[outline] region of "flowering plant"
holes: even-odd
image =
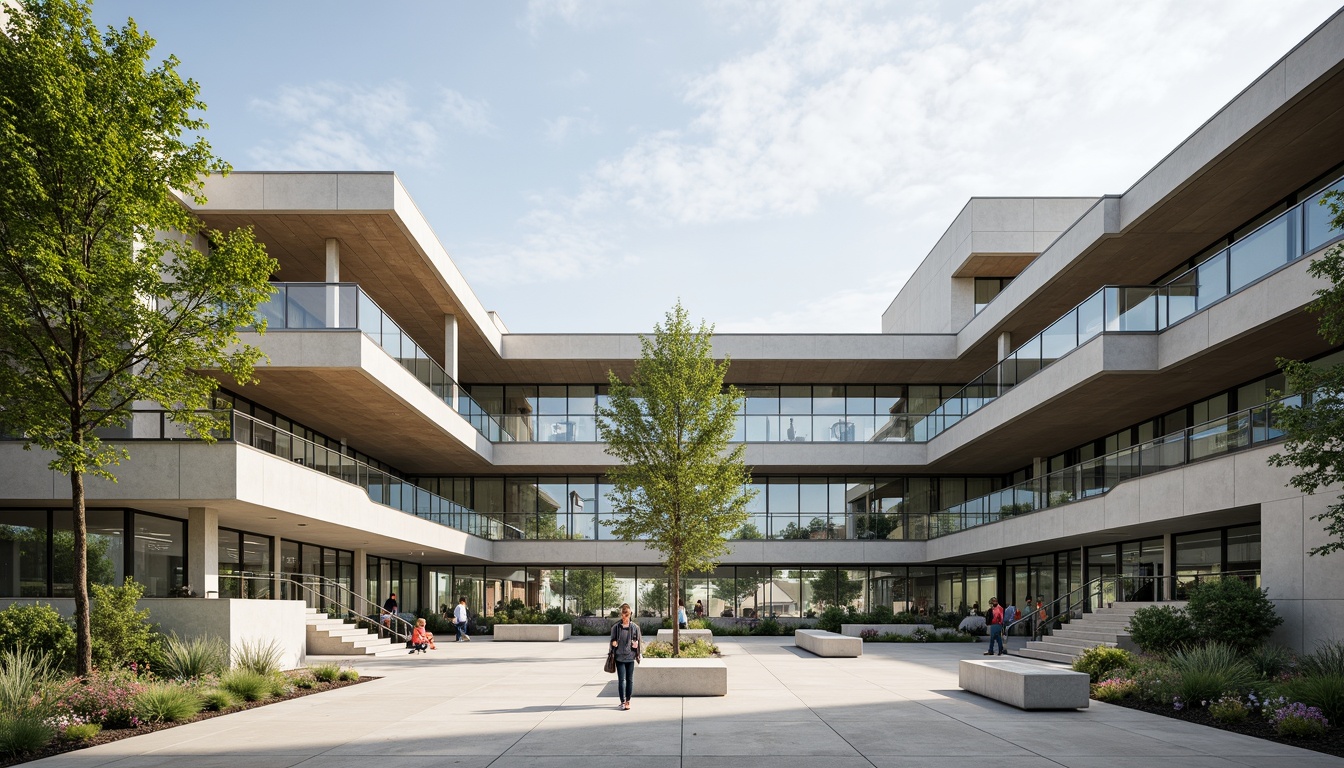
[[[1237,695],[1225,695],[1219,699],[1209,703],[1208,707],[1211,715],[1215,720],[1225,723],[1238,723],[1246,720],[1251,712],[1251,706]]]
[[[1278,733],[1284,736],[1303,738],[1314,738],[1324,735],[1329,723],[1320,708],[1307,706],[1300,702],[1294,702],[1278,709],[1274,712],[1272,720]]]
[[[1137,685],[1130,679],[1119,677],[1111,677],[1092,686],[1092,697],[1099,701],[1108,702],[1117,701],[1137,692]]]
[[[879,635],[878,629],[865,629],[860,632],[860,636],[863,640],[867,641],[876,639]]]
[[[145,689],[146,684],[129,670],[106,672],[96,670],[87,678],[74,678],[64,682],[54,696],[56,717],[65,716],[79,718],[81,723],[97,723],[108,728],[136,727],[141,724],[132,712],[134,697]]]

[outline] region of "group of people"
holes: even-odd
[[[456,631],[456,641],[471,641],[468,633],[469,617],[466,597],[461,597],[457,605],[450,614],[447,604],[440,605],[440,615],[445,619],[450,621]],[[414,625],[408,642],[409,654],[425,653],[429,650],[436,650],[433,633],[428,632],[426,618],[417,618]],[[396,592],[392,592],[382,606],[381,622],[384,627],[390,627],[393,616],[397,615],[399,608]]]
[[[984,655],[996,655],[995,648],[997,643],[997,655],[1005,655],[1004,635],[1006,631],[1014,622],[1024,618],[1032,619],[1032,634],[1035,635],[1036,628],[1046,622],[1048,618],[1047,611],[1042,600],[1038,599],[1033,610],[1029,595],[1024,602],[1026,607],[1021,614],[1015,605],[1001,606],[996,597],[990,598],[989,607],[984,614],[989,633],[989,649]]]
[[[680,629],[688,629],[687,612],[684,599],[678,599],[677,620],[677,624]],[[693,609],[693,614],[695,619],[699,620],[705,618],[705,610],[702,600],[697,600]]]

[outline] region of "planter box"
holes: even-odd
[[[859,637],[849,636],[821,630],[799,629],[794,634],[795,645],[818,656],[827,657],[857,657],[862,655],[863,642]]]
[[[693,639],[702,638],[711,643],[713,638],[712,630],[702,629],[685,629],[680,631],[680,635],[682,639]],[[660,629],[657,634],[655,640],[671,643],[673,638],[673,629]]]
[[[722,659],[644,659],[636,668],[634,690],[636,696],[725,696],[727,692],[727,669]]]
[[[879,635],[888,634],[912,635],[919,628],[931,633],[934,632],[934,626],[930,624],[842,624],[841,634],[853,637],[860,637],[862,632],[866,630],[876,630]]]
[[[543,625],[521,624],[498,624],[493,626],[492,631],[495,642],[560,642],[570,638],[572,631],[572,624],[547,624]]]
[[[959,664],[959,686],[963,689],[1026,710],[1051,709],[1076,709],[1089,707],[1089,676],[1084,673],[1012,660],[997,660],[961,660]]]

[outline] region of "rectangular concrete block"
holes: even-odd
[[[862,655],[863,642],[861,638],[821,630],[799,629],[794,632],[795,645],[818,656],[827,657],[857,657]]]
[[[492,629],[494,642],[560,642],[570,638],[572,631],[572,624],[548,624],[540,625],[518,624],[497,624]]]
[[[721,659],[656,659],[650,658],[637,665],[634,684],[636,696],[725,696],[727,692],[727,667]]]
[[[703,639],[708,642],[713,642],[713,637],[712,630],[704,629],[684,629],[680,631],[680,636],[682,640],[686,640]],[[673,629],[660,629],[657,634],[656,640],[664,642],[671,643],[673,639]]]
[[[1076,709],[1089,707],[1089,676],[1084,673],[1012,660],[961,660],[959,664],[959,686],[963,689],[1026,710],[1051,709]]]

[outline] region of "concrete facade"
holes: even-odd
[[[715,573],[694,576],[715,620],[802,622],[845,596],[840,581],[860,582],[855,607],[958,612],[997,593],[1061,594],[1102,573],[1173,576],[1185,567],[1179,547],[1197,533],[1218,537],[1216,568],[1224,567],[1232,528],[1256,538],[1249,563],[1287,620],[1277,639],[1299,650],[1344,635],[1344,556],[1308,556],[1325,538],[1318,516],[1337,494],[1303,495],[1287,486],[1292,472],[1268,466],[1279,437],[1127,480],[1112,479],[1065,504],[1027,510],[985,495],[1165,436],[1193,440],[1219,418],[1262,404],[1276,387],[1277,358],[1312,359],[1333,354],[1306,308],[1323,283],[1309,275],[1309,262],[1333,237],[1293,251],[1309,229],[1293,218],[1294,238],[1236,258],[1253,280],[1214,274],[1218,248],[1246,246],[1270,217],[1302,216],[1317,194],[1344,178],[1344,16],[1335,15],[1122,194],[1052,198],[974,198],[960,211],[883,315],[880,334],[723,334],[714,339],[714,354],[732,358],[730,379],[775,409],[742,416],[772,420],[766,438],[746,443],[745,459],[766,491]],[[111,563],[131,576],[150,566],[208,596],[227,591],[229,569],[255,568],[276,597],[291,573],[320,576],[377,607],[394,587],[420,610],[453,604],[458,590],[471,591],[475,613],[503,610],[515,600],[604,617],[622,601],[656,603],[660,556],[641,542],[610,541],[600,479],[613,462],[601,443],[575,441],[573,416],[590,419],[609,371],[627,377],[641,351],[636,334],[516,334],[477,297],[394,173],[261,173],[207,179],[200,218],[212,228],[252,226],[294,283],[354,284],[395,332],[342,321],[330,299],[311,324],[243,336],[269,356],[255,383],[231,393],[236,432],[214,445],[190,441],[147,411],[122,436],[131,451],[115,482],[88,479],[90,508],[124,517],[102,527]],[[68,480],[46,468],[50,457],[0,441],[0,526],[20,532],[0,543],[0,582],[17,595],[59,595],[67,588],[53,556],[63,544]],[[1002,372],[1082,302],[1114,285],[1156,292],[1152,307],[1189,315],[1130,329],[1109,312],[1104,331]],[[990,277],[1014,280],[976,313],[973,282]],[[212,606],[191,600],[212,627],[250,609]],[[1208,255],[1200,279],[1157,285]],[[506,419],[538,425],[520,438],[500,431]],[[963,516],[962,505],[985,499],[983,520]],[[1218,278],[1232,283],[1228,296],[1212,295]]]

